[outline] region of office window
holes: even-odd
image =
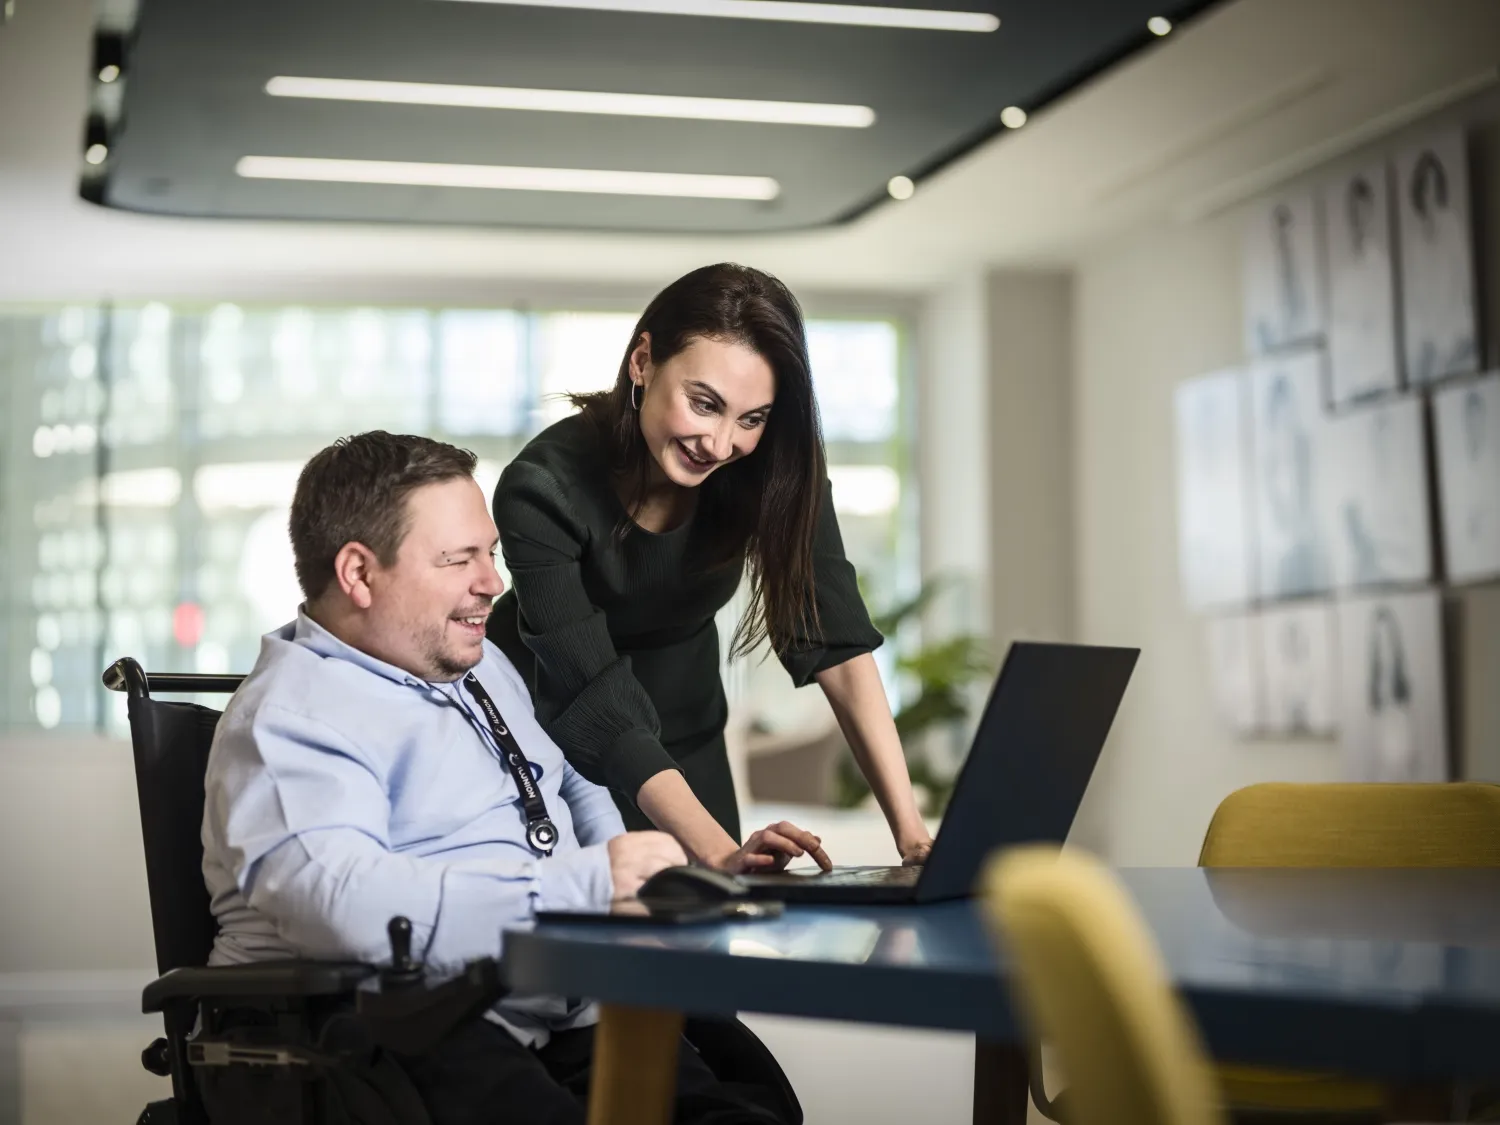
[[[637,314],[567,310],[178,306],[154,302],[106,309],[78,306],[0,315],[0,531],[0,676],[0,728],[98,727],[124,734],[124,698],[102,690],[98,673],[115,656],[134,655],[148,669],[239,673],[253,666],[263,634],[292,618],[300,600],[287,535],[288,507],[306,457],[341,435],[372,429],[424,433],[474,449],[487,495],[505,465],[533,434],[572,410],[563,395],[612,386]],[[810,321],[809,343],[828,447],[830,474],[847,550],[873,595],[897,590],[915,565],[909,515],[915,494],[905,466],[898,327],[887,321]],[[741,668],[736,683],[763,675]]]

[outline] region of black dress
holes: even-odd
[[[642,784],[663,769],[679,768],[698,798],[732,837],[740,839],[736,801],[724,743],[727,703],[719,671],[719,640],[714,617],[735,593],[742,576],[742,561],[710,570],[694,564],[702,538],[695,535],[696,518],[660,535],[633,527],[622,540],[618,533],[624,513],[593,427],[578,414],[553,425],[533,439],[503,472],[492,505],[513,587],[497,602],[488,633],[528,681],[540,722],[582,776],[612,789],[628,828],[652,827],[633,802]],[[815,596],[823,636],[798,639],[780,659],[799,688],[821,671],[876,648],[881,643],[858,592],[854,570],[845,556],[827,482],[815,539]]]

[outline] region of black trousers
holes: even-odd
[[[534,1050],[521,1045],[504,1028],[479,1018],[456,1030],[435,1051],[418,1058],[400,1058],[399,1063],[419,1092],[433,1125],[585,1125],[594,1040],[593,1027],[555,1033],[544,1047]],[[786,1125],[760,1100],[770,1096],[758,1087],[721,1083],[684,1039],[680,1049],[674,1125]]]

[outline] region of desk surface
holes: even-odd
[[[1500,922],[1500,871],[1335,871],[1207,870],[1187,868],[1123,870],[1120,875],[1160,945],[1171,976],[1196,1014],[1213,1053],[1222,1058],[1269,1064],[1340,1068],[1395,1079],[1500,1076]],[[789,908],[781,920],[686,927],[551,923],[506,936],[505,966],[516,990],[591,996],[607,1002],[704,1014],[750,1011],[968,1031],[998,1042],[1019,1037],[1001,982],[1005,961],[994,954],[972,903],[954,902],[919,907]]]

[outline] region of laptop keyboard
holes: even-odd
[[[919,866],[905,866],[903,867],[837,869],[814,877],[821,885],[856,886],[874,885],[893,886],[915,886],[923,869]]]

